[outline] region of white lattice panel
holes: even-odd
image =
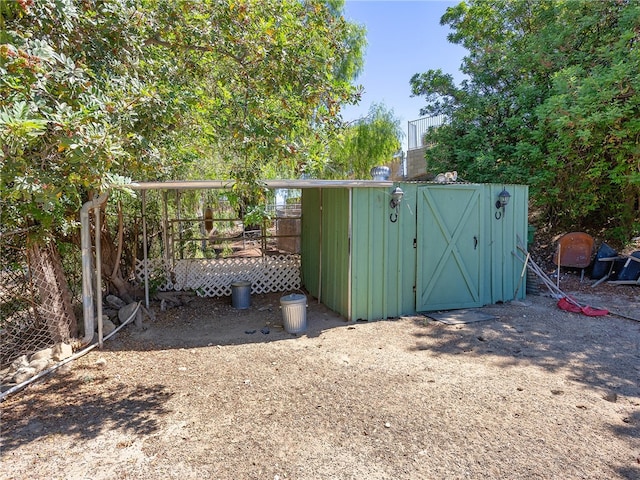
[[[173,273],[166,269],[165,281],[160,285],[159,290],[193,290],[200,296],[208,297],[227,296],[231,295],[231,283],[243,280],[251,282],[251,294],[259,294],[273,292],[279,292],[299,289],[301,284],[300,267],[300,255],[279,255],[277,256],[238,258],[216,259],[190,259],[177,261]],[[158,278],[157,273],[162,272],[163,260],[149,260],[149,271],[155,274],[149,278]],[[136,270],[137,279],[144,282],[144,262],[139,260]]]
[[[158,290],[163,291],[168,291],[174,289],[169,265],[162,259],[148,259],[147,266],[150,282],[154,283]],[[142,283],[145,279],[145,266],[143,260],[137,259],[135,270],[136,279]]]

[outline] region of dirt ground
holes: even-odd
[[[421,316],[350,324],[310,297],[306,333],[295,335],[284,332],[278,294],[254,296],[248,310],[234,310],[228,300],[195,299],[187,305],[162,312],[156,307],[156,321],[147,320],[144,331],[129,325],[103,345],[2,402],[1,478],[10,479],[326,479],[640,479],[640,323],[617,316],[593,317],[560,311],[551,297],[530,294],[525,301],[480,308],[495,319],[452,326]],[[640,317],[640,287],[589,287],[568,277],[561,286],[593,306],[604,306],[628,316]]]

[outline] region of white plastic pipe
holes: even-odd
[[[94,211],[94,233],[95,237],[94,241],[95,249],[95,258],[96,262],[95,269],[96,297],[96,305],[98,329],[98,344],[101,349],[103,346],[102,297],[102,271],[101,248],[101,229],[100,206],[95,206]]]
[[[143,249],[144,271],[145,307],[149,310],[149,281],[148,258],[147,233],[146,214],[146,191],[142,190],[141,194],[142,198],[142,214],[143,236]]]
[[[84,330],[84,337],[81,341],[83,345],[87,345],[93,340],[95,324],[94,319],[93,288],[93,267],[89,215],[91,209],[99,207],[106,202],[109,193],[107,192],[84,204],[80,212],[81,234],[82,281],[82,291]]]

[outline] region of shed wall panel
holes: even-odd
[[[352,260],[352,309],[352,319],[384,318],[385,302],[381,295],[371,295],[375,292],[381,292],[384,288],[385,281],[383,272],[385,271],[384,264],[386,260],[384,255],[386,244],[385,238],[386,234],[381,222],[382,202],[383,193],[378,189],[369,191],[353,191],[353,202],[352,233],[353,239]]]
[[[513,300],[518,288],[517,299],[524,299],[526,294],[526,274],[521,283],[520,277],[524,264],[513,254],[517,251],[518,238],[524,246],[527,240],[528,208],[528,186],[522,185],[502,185],[492,184],[486,185],[487,202],[490,207],[491,215],[487,220],[490,226],[488,230],[490,234],[490,268],[484,273],[490,277],[486,280],[490,286],[490,296],[485,303],[493,303],[509,301]],[[497,209],[494,207],[499,194],[504,187],[512,195],[500,218],[496,218]]]
[[[321,301],[328,307],[344,316],[348,316],[349,254],[349,190],[345,189],[323,189],[322,194],[322,253],[321,264],[322,274],[320,294]]]
[[[407,188],[399,209],[396,223],[391,221],[390,215],[396,212],[389,207],[390,189],[353,189],[353,224],[352,279],[352,319],[363,319],[367,320],[394,317],[415,311],[414,283],[415,279],[415,250],[412,245],[415,234],[415,211],[411,206],[415,201],[415,188]]]
[[[319,291],[320,279],[319,281],[321,255],[320,250],[322,230],[321,229],[321,189],[303,189],[302,193],[301,260],[302,283],[309,293],[317,298]]]
[[[389,231],[389,242],[388,255],[390,260],[387,272],[388,285],[386,291],[390,298],[389,303],[394,307],[388,311],[388,317],[395,317],[415,313],[415,293],[417,252],[414,241],[416,237],[416,184],[399,184],[405,193],[399,209],[397,222],[391,223],[389,217],[391,210],[388,204],[389,196],[384,207],[385,224]]]
[[[348,284],[349,234],[348,230],[349,212],[349,189],[317,189],[304,189],[302,193],[302,236],[301,243],[303,284],[307,291],[328,307],[344,316],[348,316]]]
[[[348,318],[372,320],[416,313],[416,280],[420,267],[414,242],[421,246],[417,229],[418,218],[417,201],[419,189],[442,189],[443,186],[408,182],[398,184],[405,193],[400,208],[397,222],[392,222],[388,216],[393,212],[389,206],[391,188],[380,187],[368,188],[353,187],[350,205],[348,189],[307,189],[303,190],[302,257],[303,281],[308,291],[330,308]],[[523,264],[511,253],[517,251],[518,236],[526,243],[528,203],[528,187],[520,185],[505,185],[512,196],[501,219],[495,219],[495,203],[503,185],[474,185],[480,191],[481,199],[474,213],[480,223],[479,248],[483,253],[482,266],[479,273],[481,304],[486,304],[512,300],[519,283]],[[524,280],[518,291],[518,298],[524,298],[526,290]],[[469,188],[459,185],[451,189],[453,195],[458,188],[462,193]],[[421,253],[424,260],[430,254],[428,249]]]

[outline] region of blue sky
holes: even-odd
[[[460,46],[447,42],[448,26],[440,26],[440,19],[447,7],[455,5],[458,1],[425,0],[401,1],[345,0],[345,16],[349,21],[366,26],[368,44],[365,54],[364,70],[355,82],[364,86],[363,98],[358,106],[349,106],[343,110],[343,117],[347,122],[366,115],[372,103],[382,103],[388,108],[393,109],[395,116],[399,118],[405,135],[408,121],[420,118],[419,109],[425,105],[424,98],[416,97],[412,98],[409,81],[413,74],[439,68],[453,76],[457,84],[461,81],[462,75],[459,69],[466,50]],[[406,135],[403,144],[406,150]]]

